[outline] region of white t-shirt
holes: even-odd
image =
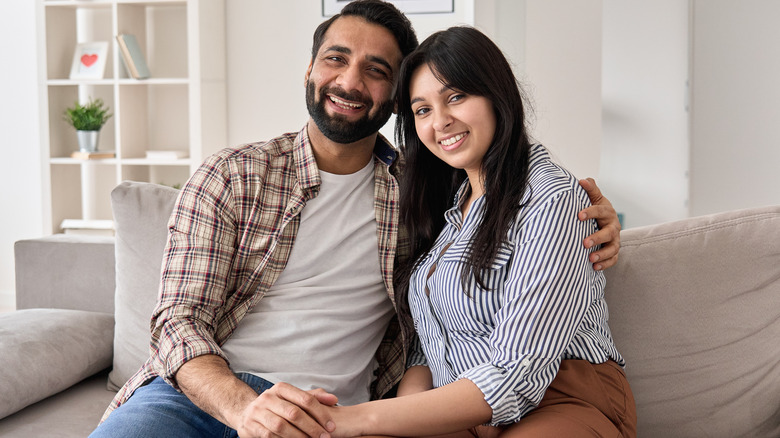
[[[274,285],[259,303],[240,323],[236,330],[223,346],[234,372],[250,372],[274,383],[286,382],[305,390],[320,387],[338,396],[340,405],[349,405],[368,401],[375,363],[374,356],[393,314],[393,308],[382,279],[377,242],[374,202],[374,164],[372,160],[365,168],[351,175],[337,175],[320,171],[322,182],[318,196],[307,203],[301,214],[301,224],[286,267]]]

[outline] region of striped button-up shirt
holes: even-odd
[[[582,242],[586,236],[596,231],[595,221],[578,222],[577,212],[589,204],[588,196],[580,187],[575,177],[552,162],[542,145],[532,147],[528,185],[523,207],[514,220],[491,268],[482,275],[488,290],[481,290],[472,277],[462,285],[463,256],[484,215],[484,196],[473,203],[464,221],[458,207],[466,193],[468,180],[458,193],[454,207],[446,212],[446,225],[429,253],[423,259],[410,282],[409,302],[418,338],[414,342],[408,365],[428,365],[436,388],[460,379],[469,379],[480,388],[493,411],[492,425],[514,423],[537,405],[555,376],[562,359],[584,359],[594,363],[602,363],[611,358],[624,366],[624,361],[616,349],[607,323],[608,315],[604,294],[605,279],[601,272],[594,271]]]
[[[301,132],[286,134],[267,142],[250,144],[234,149],[226,149],[206,159],[182,189],[169,222],[169,234],[164,256],[160,297],[152,317],[151,357],[118,393],[103,418],[128,399],[137,388],[154,376],[161,376],[176,388],[173,378],[183,364],[194,357],[209,354],[220,355],[228,361],[220,347],[252,307],[256,305],[277,279],[287,263],[300,222],[300,214],[307,201],[317,196],[321,182],[319,172],[305,127]],[[374,150],[375,210],[381,273],[391,301],[395,304],[392,280],[395,259],[408,252],[408,244],[398,228],[398,184],[395,177],[397,153],[380,135]],[[398,321],[394,317],[376,354],[378,363],[377,378],[372,388],[372,397],[379,397],[399,381],[404,369],[406,345]],[[409,322],[403,325],[405,334],[413,331]]]

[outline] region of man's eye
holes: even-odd
[[[376,67],[370,67],[369,70],[370,71],[372,72],[386,77],[387,75],[387,74],[383,69]]]

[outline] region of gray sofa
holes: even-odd
[[[627,372],[637,402],[640,437],[780,437],[780,220],[780,205],[723,213],[623,231],[619,265],[607,271],[607,295],[613,334],[628,363]],[[20,241],[16,243],[17,311],[0,315],[0,437],[85,436],[94,428],[117,388],[143,361],[148,351],[148,319],[155,300],[167,219],[177,191],[153,184],[126,182],[112,192],[116,238],[56,236]]]

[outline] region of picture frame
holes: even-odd
[[[450,13],[454,12],[454,0],[388,0],[388,2],[393,4],[402,12],[406,14]],[[322,0],[322,16],[329,17],[339,13],[344,6],[352,0]]]
[[[99,41],[95,42],[78,43],[74,53],[70,75],[70,79],[103,79],[108,55],[108,49],[109,43],[105,41]]]

